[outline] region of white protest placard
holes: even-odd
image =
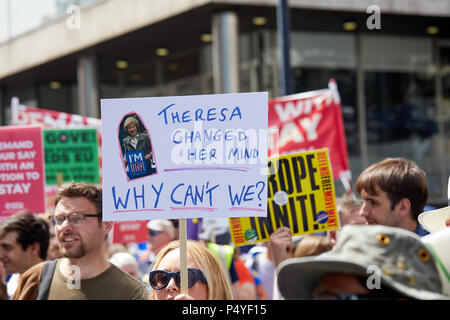
[[[179,219],[209,217],[267,216],[267,158],[268,96],[266,92],[143,98],[101,99],[103,180],[103,220],[110,221],[160,219]]]

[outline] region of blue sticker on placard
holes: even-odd
[[[129,178],[132,179],[144,176],[149,175],[149,169],[145,160],[145,155],[144,151],[140,150],[136,151],[128,152],[125,153],[127,161],[128,171]]]
[[[327,222],[328,220],[329,215],[328,214],[326,211],[320,211],[316,216],[317,219],[315,220],[321,224],[323,224]]]

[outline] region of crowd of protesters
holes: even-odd
[[[136,250],[136,244],[110,245],[108,236],[114,223],[102,220],[102,189],[96,186],[82,183],[74,183],[62,186],[58,191],[54,213],[38,215],[28,211],[19,212],[11,216],[0,225],[0,299],[37,300],[91,299],[98,300],[188,300],[192,299],[209,300],[347,299],[450,299],[449,268],[450,252],[444,245],[450,241],[450,207],[428,212],[425,220],[422,216],[428,200],[428,190],[425,173],[413,162],[403,158],[389,158],[372,165],[362,172],[354,185],[358,195],[340,197],[336,200],[341,229],[321,233],[294,236],[288,227],[277,228],[266,243],[242,247],[234,247],[229,236],[218,242],[219,237],[187,241],[187,293],[180,293],[180,245],[176,220],[150,220],[147,225],[148,237],[145,250]]]

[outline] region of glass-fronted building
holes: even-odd
[[[99,98],[181,95],[219,93],[224,88],[216,85],[226,73],[236,71],[237,77],[231,80],[234,92],[269,91],[269,97],[280,97],[279,49],[277,35],[277,0],[103,0],[77,1],[51,0],[39,1],[13,0],[0,0],[0,115],[2,125],[9,124],[11,97],[18,97],[24,105],[99,117]],[[288,2],[290,9],[290,57],[292,93],[326,88],[330,78],[335,78],[341,96],[350,164],[354,181],[365,167],[386,157],[405,157],[418,163],[427,173],[431,205],[442,206],[447,204],[447,185],[450,169],[450,0],[358,1],[332,1],[292,0]],[[227,60],[222,56],[236,52],[236,59]],[[378,7],[379,12],[367,10],[374,5]],[[337,184],[338,194],[344,190]],[[31,19],[24,13],[32,12]]]

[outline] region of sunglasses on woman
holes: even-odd
[[[149,282],[152,288],[156,290],[160,290],[166,288],[171,278],[173,277],[177,286],[180,287],[180,271],[174,272],[169,272],[162,270],[155,270],[150,272],[149,278]],[[206,284],[207,280],[201,270],[192,268],[188,268],[188,288],[191,288],[199,279]]]

